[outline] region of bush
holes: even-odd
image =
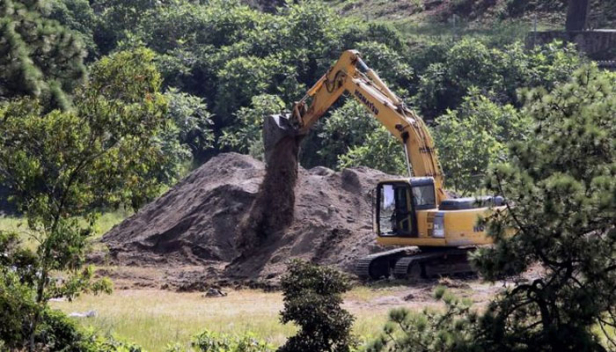
[[[351,147],[347,153],[340,156],[337,164],[340,169],[345,168],[363,166],[369,167],[394,175],[408,175],[404,153],[404,146],[395,138],[382,125],[367,136],[364,144]]]
[[[214,138],[214,134],[212,130],[212,114],[208,112],[207,107],[201,98],[189,94],[183,93],[174,88],[170,88],[165,94],[169,105],[168,113],[176,128],[172,130],[169,137],[191,151],[193,159],[197,160],[201,160],[207,150],[213,147]],[[175,147],[178,149],[184,149]]]
[[[33,336],[35,350],[50,352],[142,352],[141,347],[109,338],[102,338],[79,327],[75,321],[69,318],[63,313],[46,307],[41,314],[41,320]],[[3,268],[0,277],[0,322],[0,350],[20,350],[25,349],[29,336],[29,316],[35,315],[36,309],[33,290],[29,287],[18,283],[19,277],[13,272]]]
[[[263,159],[264,147],[262,137],[263,121],[265,116],[275,114],[279,114],[283,112],[285,106],[281,99],[277,96],[273,95],[260,95],[252,98],[252,102],[251,107],[246,107],[242,108],[237,112],[236,116],[238,123],[223,130],[223,134],[219,140],[221,147],[230,148],[235,151],[243,153],[247,153],[259,159]]]
[[[316,152],[320,157],[321,164],[339,169],[361,166],[366,166],[392,174],[406,174],[406,170],[402,144],[385,129],[372,113],[367,110],[363,105],[353,99],[347,99],[342,107],[334,110],[330,117],[326,118],[318,134],[321,145]],[[389,155],[382,159],[381,155]]]
[[[369,343],[366,349],[367,352],[398,351],[438,351],[442,352],[467,351],[474,351],[475,334],[479,315],[472,308],[471,300],[466,299],[460,299],[447,292],[444,287],[440,286],[435,289],[434,295],[437,300],[442,300],[446,306],[444,311],[425,308],[422,313],[414,313],[405,308],[390,310],[389,319],[384,327],[381,335]]]
[[[484,187],[484,178],[490,165],[497,162],[502,162],[508,160],[507,149],[507,143],[514,141],[522,141],[530,130],[532,125],[532,121],[520,113],[511,105],[501,106],[494,103],[473,88],[470,95],[464,98],[463,102],[457,110],[450,111],[438,118],[438,124],[434,129],[434,137],[440,161],[446,177],[447,185],[451,187],[456,191],[464,193],[475,191]]]
[[[551,89],[556,83],[566,81],[569,77],[570,72],[580,65],[581,60],[573,45],[566,46],[557,42],[526,52],[520,42],[501,48],[489,48],[477,39],[463,39],[448,50],[443,61],[431,63],[425,71],[421,72],[418,93],[415,99],[423,115],[429,118],[434,118],[444,113],[448,109],[456,109],[470,92],[471,88],[475,87],[484,95],[501,104],[511,104],[518,107],[521,105],[517,95],[517,88],[542,86]]]
[[[269,344],[262,340],[258,339],[255,335],[250,332],[240,336],[233,336],[213,332],[206,330],[195,336],[191,344],[196,351],[201,352],[267,352],[274,351],[273,347]]]
[[[342,303],[342,294],[351,288],[347,278],[341,273],[333,269],[315,265],[295,259],[288,265],[287,274],[280,280],[284,298],[284,308],[281,314],[281,322],[286,323],[293,321],[300,327],[299,332],[288,340],[278,351],[285,352],[325,352],[334,351],[338,352],[349,351],[357,344],[351,333],[352,325],[354,318],[345,310],[340,307]]]

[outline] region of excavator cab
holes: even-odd
[[[375,231],[379,236],[396,237],[418,237],[417,215],[415,211],[420,210],[433,209],[437,207],[435,193],[434,179],[430,177],[420,177],[407,180],[385,181],[378,184],[376,193],[375,212]]]

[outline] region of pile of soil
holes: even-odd
[[[111,259],[117,264],[141,266],[156,265],[187,266],[192,265],[221,268],[220,278],[267,279],[276,277],[284,271],[286,261],[292,258],[300,258],[321,264],[336,265],[345,270],[351,270],[354,259],[379,250],[372,232],[370,193],[378,181],[389,176],[378,171],[362,167],[337,172],[321,167],[306,170],[300,167],[297,172],[292,218],[284,217],[285,225],[250,244],[247,250],[237,244],[247,242],[246,231],[251,231],[250,220],[257,206],[257,196],[265,174],[265,164],[248,156],[232,153],[218,155],[193,172],[166,193],[104,235],[103,240],[109,247]]]

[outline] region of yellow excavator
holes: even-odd
[[[266,162],[270,153],[283,138],[290,137],[297,138],[307,134],[316,121],[345,93],[356,99],[370,111],[403,146],[409,178],[379,181],[374,193],[373,212],[373,224],[379,245],[397,248],[358,259],[355,266],[355,273],[362,278],[379,279],[393,275],[398,278],[432,277],[471,271],[467,258],[469,252],[480,246],[493,243],[482,226],[478,225],[478,219],[504,207],[502,197],[452,198],[444,188],[444,179],[434,146],[434,142],[424,121],[404,104],[384,83],[375,72],[366,65],[357,51],[349,50],[343,53],[338,61],[307,93],[300,101],[295,103],[290,114],[267,116],[264,122],[264,141]]]

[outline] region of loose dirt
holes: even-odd
[[[265,175],[258,191],[256,198],[252,204],[249,214],[240,224],[236,248],[240,251],[240,255],[233,263],[238,263],[256,253],[262,244],[273,236],[280,238],[284,235],[284,231],[291,225],[294,219],[295,197],[295,188],[298,176],[298,167],[299,139],[292,137],[287,137],[279,141],[276,148],[272,150],[266,165]]]
[[[337,172],[321,167],[308,170],[297,168],[297,181],[294,193],[283,184],[273,183],[275,192],[288,192],[282,196],[284,206],[292,206],[292,217],[283,214],[279,206],[262,199],[257,203],[257,195],[265,175],[264,163],[245,155],[229,153],[217,156],[193,172],[166,193],[105,234],[102,240],[109,248],[107,264],[174,268],[190,266],[204,268],[183,284],[215,277],[224,280],[264,280],[275,279],[284,271],[286,262],[292,258],[300,258],[321,264],[335,265],[345,270],[350,270],[354,259],[383,249],[376,246],[372,229],[370,193],[379,180],[392,177],[377,171],[362,167]],[[263,210],[271,210],[283,219],[261,218],[261,223],[254,221]],[[293,170],[286,170],[287,175],[279,175],[274,179],[284,183],[284,177],[294,178]]]

